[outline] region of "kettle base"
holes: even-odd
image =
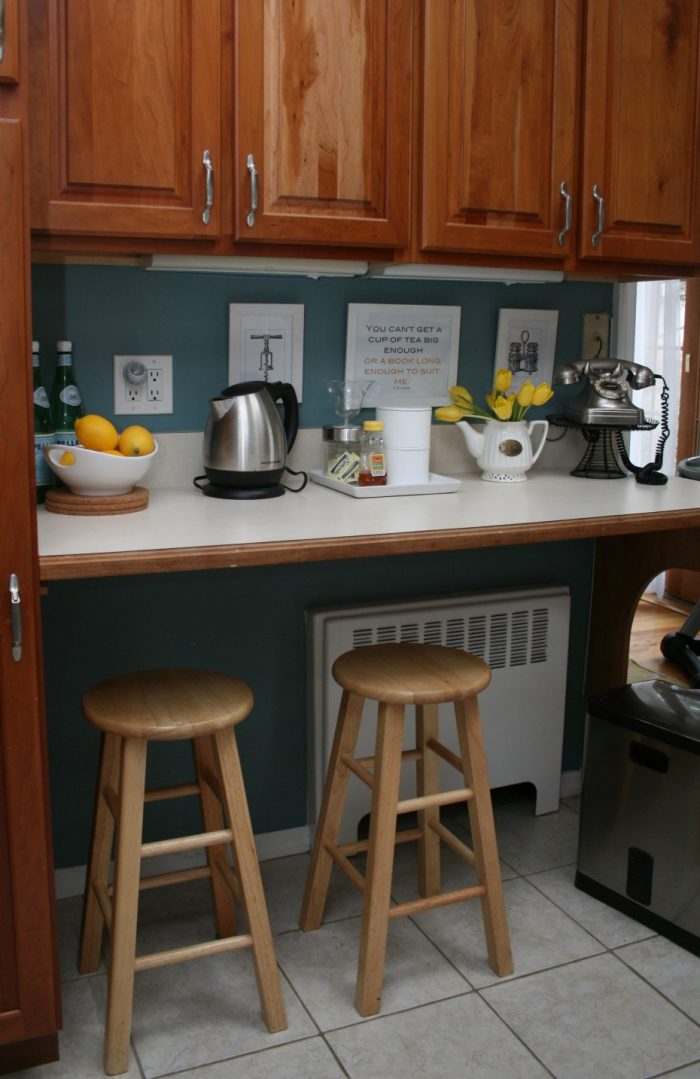
[[[258,487],[232,487],[217,485],[212,483],[196,484],[205,495],[218,498],[243,500],[272,498],[281,496],[285,493],[285,489],[281,484],[277,484]]]

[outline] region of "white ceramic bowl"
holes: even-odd
[[[115,455],[87,449],[81,446],[67,447],[58,443],[43,447],[44,456],[56,476],[75,494],[90,496],[105,496],[127,493],[144,478],[158,451],[157,441],[154,450],[148,455],[130,457]],[[67,449],[75,455],[75,462],[69,465],[60,463],[60,458]]]

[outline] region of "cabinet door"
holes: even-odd
[[[426,0],[424,84],[421,247],[430,250],[564,258],[571,251],[572,231],[565,228],[567,196],[577,197],[574,169],[579,23],[578,0]]]
[[[39,630],[38,578],[33,479],[33,455],[29,315],[29,235],[24,162],[23,121],[6,110],[5,90],[0,86],[0,342],[0,377],[5,413],[3,421],[4,454],[0,455],[0,497],[4,527],[0,529],[0,1072],[56,1058],[59,1011],[55,947],[53,887]],[[12,604],[10,575],[17,575],[20,605]],[[18,624],[12,610],[21,614],[21,655],[15,647]]]
[[[237,5],[235,33],[235,109],[237,118],[234,167],[236,200],[234,233],[237,240],[347,245],[405,246],[409,238],[409,155],[410,151],[412,0],[262,0]],[[253,215],[251,180],[257,181],[258,207]],[[253,179],[248,161],[258,172]]]
[[[698,45],[700,6],[696,0],[590,0],[587,11],[584,134],[582,169],[582,220],[579,255],[586,258],[687,263],[700,262],[699,90]]]
[[[207,151],[215,171],[220,164],[221,40],[220,0],[120,0],[119,4],[98,0],[31,0],[32,110],[32,227],[37,230],[70,234],[140,237],[218,237],[219,213],[217,202],[205,215],[207,171],[204,158]]]

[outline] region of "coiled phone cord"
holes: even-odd
[[[622,432],[618,430],[616,435],[618,452],[621,460],[627,470],[635,475],[636,481],[641,484],[654,485],[663,485],[667,483],[669,477],[660,471],[662,465],[664,446],[669,436],[668,415],[669,388],[663,376],[655,374],[654,379],[662,382],[663,386],[661,393],[661,427],[654,461],[642,466],[636,466],[631,462],[627,453]]]

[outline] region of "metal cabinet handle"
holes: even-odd
[[[247,215],[246,221],[249,228],[253,228],[258,207],[258,174],[256,169],[253,154],[248,154],[246,166],[250,175],[250,181],[251,197],[250,208]]]
[[[562,229],[558,234],[558,244],[563,247],[566,238],[571,229],[572,223],[572,212],[573,198],[569,192],[565,179],[560,186],[560,193],[564,201],[564,224]]]
[[[17,575],[12,573],[9,579],[9,587],[11,607],[12,659],[17,662],[21,659],[22,651],[22,639],[21,606],[19,592],[19,583]]]
[[[2,62],[4,58],[5,40],[5,0],[0,0],[0,62]]]
[[[597,228],[593,233],[591,238],[592,246],[596,247],[603,232],[605,227],[605,201],[600,191],[599,186],[595,184],[592,192],[594,200],[597,202]]]
[[[205,191],[206,199],[204,208],[202,214],[202,220],[204,224],[209,225],[211,218],[211,209],[214,203],[214,170],[211,155],[209,151],[205,149],[202,160],[205,170]]]

